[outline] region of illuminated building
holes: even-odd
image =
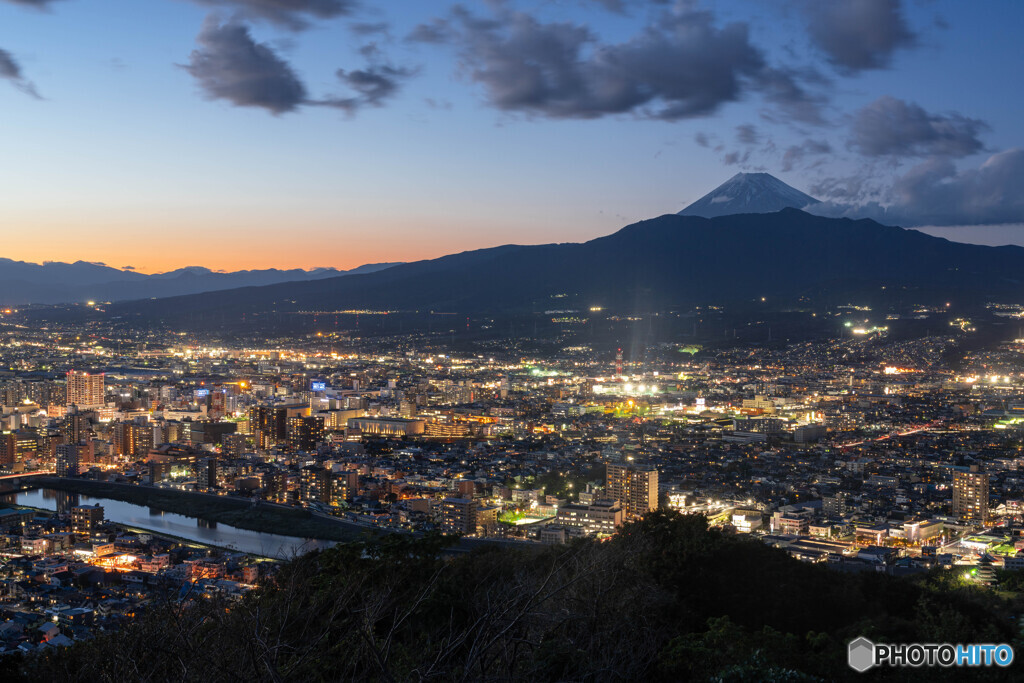
[[[458,438],[468,436],[470,432],[469,427],[463,424],[452,424],[437,422],[430,422],[425,425],[424,435],[429,437],[450,438]]]
[[[288,419],[287,439],[289,448],[295,451],[315,451],[318,444],[324,440],[324,421],[322,417],[303,417],[292,417]]]
[[[170,477],[172,463],[169,461],[151,461],[147,463],[149,470],[149,482],[154,484],[162,481]]]
[[[114,455],[132,457],[150,449],[152,438],[152,430],[145,426],[132,422],[121,422],[111,426]]]
[[[67,403],[82,407],[98,407],[104,405],[105,401],[104,384],[104,373],[94,373],[72,370],[67,373],[66,387],[67,397]]]
[[[623,510],[621,504],[617,501],[596,501],[591,504],[568,504],[560,507],[557,512],[555,523],[573,530],[577,530],[582,535],[612,535],[623,522]]]
[[[281,405],[273,406],[263,405],[250,407],[248,415],[248,429],[253,436],[255,446],[259,449],[265,449],[276,443],[284,442],[288,437],[289,420],[292,418],[305,416],[309,414],[309,405],[295,404],[296,405]]]
[[[818,424],[810,424],[800,426],[794,429],[793,434],[795,443],[809,443],[819,441],[827,435],[827,429],[824,425]]]
[[[253,406],[249,408],[248,416],[249,432],[263,442],[257,444],[257,448],[266,448],[266,441],[272,438],[274,432],[273,423],[273,413],[271,408],[267,406]]]
[[[658,505],[658,470],[653,467],[627,465],[608,463],[606,467],[606,490],[609,497],[621,504],[627,517],[641,516],[656,509]]]
[[[98,505],[77,506],[71,509],[72,532],[77,535],[88,536],[104,520],[104,507]]]
[[[424,434],[425,428],[425,420],[417,419],[370,417],[348,419],[348,429],[359,429],[363,435],[367,435],[391,437],[393,436],[418,435]]]
[[[80,466],[79,457],[79,448],[78,444],[59,444],[56,448],[56,474],[61,477],[78,476]]]
[[[823,497],[822,512],[829,517],[841,517],[847,513],[847,503],[848,493],[841,491],[837,491],[834,496],[827,496]]]
[[[977,466],[971,466],[968,472],[955,472],[953,484],[953,515],[961,519],[987,523],[989,510],[989,475],[979,471]]]
[[[442,502],[440,523],[441,529],[446,533],[466,535],[474,535],[477,531],[477,505],[474,500],[462,498],[447,498]]]
[[[476,511],[476,531],[479,536],[485,537],[493,534],[498,525],[498,521],[499,507],[478,507]]]
[[[217,457],[211,457],[200,459],[197,464],[197,483],[201,488],[210,489],[214,489],[219,486],[218,474],[219,465]]]
[[[211,443],[212,444],[221,444],[227,435],[236,433],[237,428],[237,424],[233,422],[194,421],[189,426],[189,441],[193,444]]]
[[[77,443],[93,438],[92,417],[96,413],[89,413],[73,412],[66,416],[63,430],[66,443]]]
[[[274,470],[265,473],[262,478],[266,498],[271,499],[282,499],[286,496],[287,488],[287,473],[280,470]]]
[[[305,504],[316,502],[327,504],[330,502],[331,488],[331,479],[330,472],[323,467],[311,465],[302,468],[300,475],[300,491],[301,499]]]
[[[226,408],[227,398],[225,390],[221,389],[216,389],[209,394],[208,399],[208,414],[211,419],[218,420],[222,418],[226,414],[227,406]]]
[[[20,429],[12,433],[0,434],[0,464],[11,465],[23,462],[27,457],[31,458],[35,455],[38,447],[38,435],[35,430],[27,429]]]
[[[333,481],[332,503],[336,504],[345,501],[350,501],[358,494],[359,478],[358,472],[352,470],[348,470],[343,472],[336,474]]]

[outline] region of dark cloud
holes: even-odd
[[[806,139],[800,145],[793,145],[787,148],[783,155],[782,164],[782,171],[787,172],[802,164],[806,158],[814,156],[821,156],[832,152],[831,146],[827,141],[821,140]]]
[[[750,145],[757,144],[760,139],[760,135],[754,125],[748,124],[743,124],[736,127],[737,141],[742,144]]]
[[[354,113],[364,107],[381,107],[387,99],[395,95],[405,81],[417,74],[417,69],[398,67],[386,62],[383,55],[375,43],[369,43],[358,50],[367,62],[366,68],[351,70],[339,69],[336,74],[340,81],[355,93],[351,96],[330,98],[312,103],[341,109],[349,113]]]
[[[700,146],[706,148],[710,146],[710,141],[709,136],[703,132],[699,132],[694,135],[694,141]]]
[[[8,52],[4,50],[0,50],[0,78],[3,78],[14,81],[18,81],[22,79],[22,75],[20,66]]]
[[[804,0],[804,7],[807,15],[809,32],[813,43],[822,51],[836,68],[849,74],[865,70],[886,68],[890,64],[893,54],[897,49],[913,46],[916,41],[915,35],[907,26],[899,0]]]
[[[34,85],[24,77],[20,65],[9,52],[0,48],[0,80],[6,80],[25,93],[37,98],[39,97]]]
[[[542,23],[528,14],[499,9],[499,21],[481,19],[461,8],[455,10],[455,39],[461,50],[462,64],[469,76],[483,87],[489,102],[499,109],[544,115],[556,118],[594,118],[609,114],[632,112],[651,118],[676,120],[713,114],[723,104],[741,99],[748,81],[758,79],[765,66],[762,53],[750,43],[746,23],[732,23],[717,29],[710,13],[690,10],[685,2],[630,40],[616,44],[602,44],[587,27],[568,23]]]
[[[443,19],[435,18],[429,22],[418,24],[406,37],[406,41],[430,44],[442,44],[450,42],[456,36],[449,22]]]
[[[358,36],[367,36],[381,34],[387,34],[390,28],[390,24],[386,22],[364,23],[366,22],[357,22],[349,25],[350,31]]]
[[[61,0],[3,0],[12,4],[30,7],[43,8],[47,8],[52,4]]]
[[[741,165],[745,164],[749,161],[751,154],[751,150],[749,149],[742,151],[733,151],[725,154],[722,160],[723,164],[728,166],[733,165]]]
[[[600,5],[609,11],[621,14],[626,12],[627,7],[631,5],[665,5],[670,4],[673,0],[588,0],[591,2]]]
[[[1016,148],[992,155],[979,168],[959,170],[949,158],[939,157],[926,160],[896,180],[886,197],[879,200],[863,201],[863,187],[851,187],[850,183],[839,183],[841,194],[822,204],[813,206],[812,211],[821,215],[872,218],[880,221],[909,227],[1024,223],[1024,193],[1019,192],[1024,185],[1024,149]]]
[[[813,92],[803,85],[801,81],[822,86],[828,81],[812,70],[798,70],[766,67],[759,72],[756,84],[763,94],[766,101],[774,105],[782,114],[785,121],[817,125],[827,124],[822,112],[827,99],[823,94]]]
[[[394,66],[386,62],[375,42],[365,45],[359,51],[368,64],[364,68],[352,70],[339,69],[336,76],[355,93],[347,97],[309,98],[305,85],[286,61],[281,58],[268,46],[255,41],[246,26],[235,21],[223,23],[215,17],[208,17],[197,39],[200,48],[192,52],[189,63],[183,67],[195,78],[206,95],[212,99],[226,99],[235,105],[263,108],[276,115],[294,111],[303,105],[329,106],[352,113],[366,106],[379,107],[397,92],[402,83],[416,73],[415,69]]]
[[[328,19],[350,14],[358,4],[356,0],[193,0],[204,5],[236,10],[247,18],[266,20],[296,30],[308,27],[310,19]]]
[[[193,51],[185,68],[198,82],[205,94],[212,99],[225,99],[237,106],[261,107],[277,115],[293,111],[307,100],[306,88],[287,62],[282,59],[267,45],[255,42],[246,26],[235,22],[221,24],[217,18],[210,17],[204,23],[197,40],[199,48]]]
[[[989,127],[982,121],[965,117],[957,114],[941,115],[930,114],[918,105],[887,96],[883,96],[858,111],[854,116],[851,127],[850,147],[866,156],[923,156],[942,155],[961,157],[983,151],[984,147],[978,136]]]
[[[593,2],[600,5],[606,9],[613,12],[620,13],[624,12],[626,3],[625,0],[590,0]]]
[[[402,82],[415,74],[414,70],[386,65],[371,65],[364,69],[347,71],[343,70],[337,70],[337,77],[347,86],[358,93],[357,97],[351,99],[349,104],[342,108],[357,108],[361,106],[381,106],[385,100],[394,95],[398,90]]]

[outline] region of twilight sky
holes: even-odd
[[[431,0],[0,0],[0,257],[39,262],[86,260],[153,273],[192,264],[224,269],[335,266],[426,258],[496,244],[587,240],[641,219],[679,210],[739,171],[765,170],[826,202],[820,211],[919,227],[951,239],[990,244],[1024,244],[1024,90],[1017,85],[1024,60],[1018,43],[1024,4],[1013,0],[968,3],[957,0],[720,0],[479,0],[460,4]]]

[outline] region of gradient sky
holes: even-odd
[[[1024,244],[1024,148],[1019,30],[1024,24],[1024,4],[1011,0],[985,2],[866,0],[675,2],[668,0],[562,0],[451,2],[415,0],[0,0],[0,256],[20,260],[100,261],[152,273],[195,264],[220,269],[336,266],[426,258],[496,244],[587,240],[637,220],[679,210],[739,171],[764,170],[824,200],[829,215],[869,216],[908,226],[944,225],[934,233],[964,242]]]

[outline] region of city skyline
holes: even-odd
[[[1022,95],[1002,86],[1019,57],[1010,30],[1022,11],[1008,1],[975,8],[953,3],[856,2],[846,4],[847,14],[799,3],[769,7],[749,3],[591,2],[567,3],[396,3],[384,9],[344,2],[286,4],[243,0],[112,2],[99,9],[81,0],[6,0],[0,3],[0,95],[8,131],[0,220],[8,230],[0,257],[30,261],[96,261],[153,273],[196,264],[217,269],[351,267],[370,262],[416,260],[498,244],[585,241],[645,218],[678,211],[738,171],[765,170],[832,205],[834,215],[867,215],[900,225],[945,224],[927,231],[956,241],[1024,244],[1019,188],[1024,160],[1015,113]],[[935,219],[936,196],[953,202]],[[873,201],[894,206],[880,216]]]

